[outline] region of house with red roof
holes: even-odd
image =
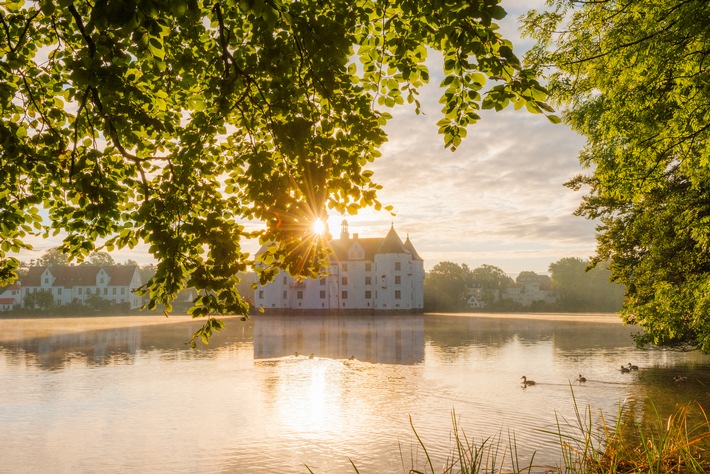
[[[9,311],[15,308],[20,306],[21,302],[21,287],[19,283],[14,283],[4,287],[0,287],[0,311]]]
[[[424,275],[423,260],[416,251],[408,236],[404,243],[392,226],[384,238],[362,238],[356,233],[350,236],[347,221],[343,221],[339,239],[332,239],[329,243],[332,253],[327,275],[318,279],[306,279],[299,281],[283,271],[271,282],[265,285],[258,285],[255,292],[255,305],[267,312],[393,312],[410,313],[423,311],[423,289]]]
[[[140,274],[136,265],[113,265],[109,266],[80,265],[76,266],[40,266],[30,267],[28,274],[23,278],[21,288],[21,300],[24,301],[26,294],[38,292],[47,292],[51,293],[57,306],[73,303],[79,303],[84,304],[89,297],[95,295],[116,304],[128,303],[131,309],[139,308],[142,303],[141,298],[134,291],[142,285]]]

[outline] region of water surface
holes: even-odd
[[[193,350],[185,344],[201,323],[184,317],[127,317],[0,320],[0,472],[308,472],[306,465],[316,473],[354,472],[351,459],[362,473],[402,472],[425,464],[409,420],[425,443],[438,472],[451,452],[452,412],[468,436],[477,441],[500,433],[507,443],[509,433],[516,437],[521,461],[535,453],[535,464],[557,464],[560,456],[553,437],[544,433],[555,428],[556,417],[574,418],[573,390],[579,406],[590,406],[613,419],[620,406],[643,417],[650,397],[661,413],[670,413],[678,403],[697,402],[706,407],[710,374],[707,358],[696,353],[635,349],[630,336],[636,329],[621,325],[614,316],[456,315],[418,315],[389,317],[355,316],[327,317],[258,316],[245,324],[234,317],[209,345]],[[522,374],[538,382],[524,390],[520,384]],[[631,362],[641,369],[622,374],[619,367]],[[673,377],[682,373],[690,378],[685,384],[674,384]],[[580,372],[588,379],[583,385],[575,381]]]

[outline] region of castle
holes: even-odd
[[[258,285],[255,294],[255,305],[267,312],[274,312],[383,313],[387,312],[414,313],[423,311],[423,289],[424,275],[423,260],[417,253],[408,236],[404,243],[392,226],[384,238],[360,238],[356,232],[350,237],[347,221],[343,221],[340,238],[328,241],[332,252],[327,274],[319,279],[306,279],[299,281],[284,272],[278,274],[273,281],[265,285]]]

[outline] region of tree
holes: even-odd
[[[579,159],[590,172],[570,180],[568,187],[588,190],[577,214],[599,220],[597,253],[593,262],[610,261],[612,278],[627,287],[622,316],[626,322],[640,325],[646,332],[636,342],[663,345],[688,344],[710,354],[710,321],[707,316],[710,305],[710,141],[710,67],[710,4],[706,0],[611,2],[581,2],[554,0],[550,12],[530,12],[525,19],[526,31],[539,41],[528,57],[541,73],[544,65],[553,65],[546,74],[555,103],[565,107],[564,121],[588,139]]]
[[[501,268],[492,265],[483,264],[472,271],[472,287],[480,289],[479,294],[480,298],[484,301],[487,309],[497,309],[504,305],[500,297],[504,289],[515,284],[513,279],[506,274]]]
[[[55,247],[47,250],[36,262],[38,266],[53,266],[68,265],[68,259],[66,255],[60,251],[59,247]]]
[[[517,284],[521,285],[530,284],[537,284],[540,289],[547,290],[551,290],[551,278],[547,275],[540,275],[533,271],[523,271],[518,274],[515,280]]]
[[[26,293],[23,299],[23,306],[31,310],[36,310],[47,311],[54,308],[55,304],[53,294],[49,291],[36,291],[38,292]]]
[[[89,257],[89,262],[91,265],[104,266],[112,266],[116,264],[114,260],[109,253],[105,252],[93,252]]]
[[[424,302],[425,310],[430,311],[449,311],[460,310],[464,308],[469,289],[472,281],[470,269],[465,264],[461,265],[449,261],[436,264],[430,271],[426,273],[424,283]]]
[[[195,288],[200,294],[190,311],[195,316],[229,313],[246,314],[248,307],[236,291],[239,275],[255,262],[241,249],[242,238],[257,238],[268,244],[255,267],[263,284],[281,268],[297,276],[315,276],[325,264],[326,246],[310,232],[312,222],[330,210],[353,214],[363,207],[381,208],[372,172],[363,168],[380,155],[390,108],[408,101],[420,113],[416,90],[430,79],[425,60],[430,49],[444,54],[443,116],[438,125],[446,146],[454,150],[466,135],[466,126],[479,120],[478,109],[501,109],[510,104],[535,112],[549,112],[545,90],[520,63],[494,23],[506,14],[499,1],[337,0],[326,2],[183,0],[71,0],[27,2],[11,0],[0,5],[0,107],[0,223],[0,285],[15,278],[16,261],[6,253],[29,247],[26,237],[65,231],[61,250],[79,261],[96,250],[112,251],[145,242],[157,263],[155,274],[145,288],[151,309],[162,303],[169,313],[170,303],[182,288]],[[246,231],[245,221],[265,223],[263,230]],[[42,220],[40,209],[48,211],[51,222]]]
[[[472,271],[473,285],[483,289],[493,289],[501,291],[507,287],[512,286],[514,283],[511,277],[509,277],[501,268],[491,265],[483,264]]]
[[[611,274],[607,262],[600,262],[592,267],[590,261],[577,258],[563,258],[549,265],[553,288],[558,294],[558,304],[561,310],[568,311],[591,311],[614,312],[621,310],[625,290],[623,285],[611,282]]]

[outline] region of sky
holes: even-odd
[[[583,195],[562,185],[583,170],[577,160],[585,139],[562,124],[554,125],[543,116],[509,108],[501,112],[481,111],[482,120],[468,128],[468,136],[454,153],[445,148],[436,123],[441,118],[438,85],[443,77],[440,58],[430,58],[430,84],[419,93],[424,115],[417,116],[412,107],[396,108],[386,130],[390,139],[382,148],[383,156],[372,165],[375,181],[384,187],[378,194],[382,203],[394,205],[396,217],[384,212],[367,212],[348,218],[350,233],[357,232],[362,236],[383,236],[392,224],[403,240],[408,234],[428,270],[441,261],[449,261],[475,268],[483,264],[495,265],[512,276],[524,270],[547,274],[549,264],[566,257],[590,258],[595,252],[595,223],[573,215]],[[519,58],[530,45],[530,39],[519,39],[518,18],[531,8],[543,9],[544,0],[502,1],[509,14],[500,24],[503,36],[511,40]],[[338,235],[342,216],[330,216],[329,225],[333,234]]]
[[[468,136],[454,153],[444,148],[443,137],[438,135],[436,123],[441,117],[439,100],[441,75],[441,59],[432,55],[429,59],[431,81],[420,92],[422,115],[416,116],[413,107],[405,106],[391,110],[393,117],[386,128],[389,140],[381,149],[383,156],[368,168],[374,171],[374,181],[383,186],[378,196],[383,205],[394,205],[395,217],[385,211],[366,210],[355,216],[331,215],[328,222],[332,235],[339,236],[341,220],[347,219],[350,232],[365,237],[384,237],[392,224],[403,240],[409,236],[428,271],[439,262],[448,261],[475,268],[483,264],[495,265],[513,277],[522,271],[548,272],[549,264],[566,257],[589,258],[595,250],[594,223],[573,215],[583,194],[566,189],[562,184],[582,171],[577,156],[584,143],[583,138],[562,124],[554,125],[543,116],[509,108],[501,112],[481,111],[482,120],[468,128]],[[531,8],[543,8],[545,0],[502,0],[509,15],[499,23],[502,34],[513,42],[516,54],[521,58],[531,41],[520,39],[517,18]],[[151,263],[146,247],[111,253],[119,264],[130,258],[141,264]],[[32,241],[35,250],[19,255],[25,261],[40,257],[47,249],[59,244],[58,240]],[[259,245],[255,242],[244,246],[247,251],[256,251]]]

